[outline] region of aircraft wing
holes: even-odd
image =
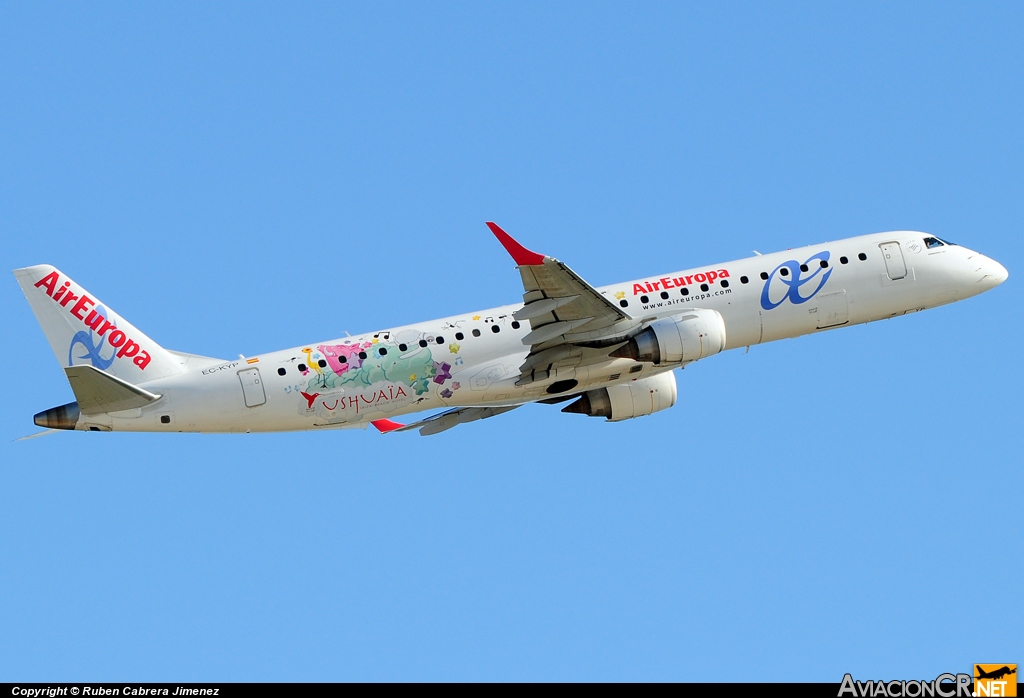
[[[512,313],[515,320],[529,323],[530,331],[523,338],[523,344],[530,347],[530,352],[521,367],[517,386],[551,378],[561,369],[607,360],[609,354],[640,326],[642,320],[634,318],[557,259],[528,250],[493,222],[487,222],[488,227],[513,258],[520,272],[524,288],[524,307]],[[513,410],[520,405],[455,408],[407,425],[385,419],[371,422],[382,434],[417,429],[425,436],[442,432],[461,424],[492,417]]]
[[[382,433],[386,433],[419,429],[421,436],[427,436],[442,432],[461,424],[488,418],[510,411],[521,405],[513,405],[511,406],[476,407],[467,407],[457,408],[436,414],[411,424],[405,425],[386,419],[376,420],[370,423]]]
[[[590,332],[613,326],[630,317],[624,311],[571,270],[567,265],[553,258],[527,250],[493,222],[487,222],[488,226],[516,262],[523,281],[525,306],[513,315],[516,320],[530,322],[531,331],[523,340],[524,344],[540,345],[569,333]]]
[[[531,330],[523,339],[523,343],[531,347],[531,352],[520,369],[519,385],[545,379],[560,366],[577,366],[587,361],[587,350],[578,346],[570,346],[570,342],[583,342],[595,346],[612,346],[616,340],[623,340],[640,324],[614,302],[585,281],[563,263],[553,258],[526,249],[492,221],[487,226],[516,262],[524,285],[524,307],[512,315],[517,321],[529,321]],[[605,359],[611,348],[592,358]]]

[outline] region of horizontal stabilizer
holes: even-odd
[[[79,409],[83,415],[106,413],[144,407],[162,397],[88,365],[81,365],[64,368],[76,398]]]
[[[56,433],[60,430],[56,429],[46,429],[46,430],[15,439],[15,441],[22,441],[36,438],[50,434]]]

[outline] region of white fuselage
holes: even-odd
[[[649,376],[676,368],[681,364],[654,364],[613,357],[540,381],[518,386],[519,370],[530,349],[521,342],[530,330],[529,322],[516,322],[511,315],[524,304],[520,303],[229,361],[191,359],[194,370],[139,385],[163,398],[146,408],[83,417],[77,428],[127,431],[253,432],[362,427],[372,421],[430,409],[483,405],[513,405],[550,397],[548,389],[554,379],[575,381],[571,394]],[[597,289],[635,318],[654,319],[678,315],[688,308],[713,309],[724,318],[728,348],[737,348],[886,318],[935,307],[978,294],[1004,281],[1007,272],[995,261],[958,245],[926,246],[924,233],[900,232],[868,235],[606,286]]]

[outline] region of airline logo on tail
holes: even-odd
[[[86,354],[78,358],[88,358],[94,367],[104,371],[112,364],[115,358],[130,358],[139,369],[145,370],[151,360],[151,355],[108,318],[108,311],[83,292],[79,295],[72,293],[70,280],[61,281],[58,272],[53,271],[34,284],[35,288],[44,288],[50,298],[74,317],[83,323],[88,331],[83,330],[76,333],[69,346],[68,366],[73,365],[75,345],[84,347]],[[106,342],[114,349],[109,358],[104,358],[99,354]],[[95,335],[99,336],[99,345],[96,345]]]

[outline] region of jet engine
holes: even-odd
[[[577,401],[563,408],[562,412],[583,414],[596,417],[606,417],[608,421],[618,421],[651,414],[671,407],[676,403],[677,397],[676,379],[673,372],[668,372],[618,385],[613,385],[583,393]]]
[[[626,344],[611,353],[610,357],[631,359],[635,361],[657,364],[691,362],[720,352],[726,347],[726,330],[724,320],[718,311],[707,309],[693,309],[679,315],[657,320],[628,340]]]

